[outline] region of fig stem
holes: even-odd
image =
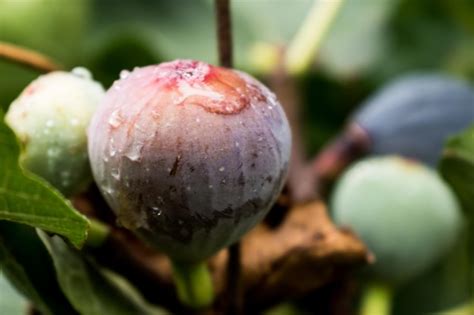
[[[230,0],[215,0],[217,37],[219,62],[220,66],[231,68],[233,67],[233,49],[232,30],[231,11]],[[229,314],[240,314],[242,301],[241,302],[240,287],[241,266],[240,257],[240,242],[237,242],[229,247],[228,251],[229,255],[227,266],[227,283],[228,301],[227,305]]]
[[[344,0],[337,0],[325,1],[315,0],[309,12],[287,49],[284,62],[286,71],[292,75],[299,75],[308,70],[312,63],[330,26],[334,20],[343,4]]]
[[[368,285],[363,294],[360,311],[360,315],[371,315],[375,314],[382,315],[387,315],[391,314],[392,303],[393,293],[393,289],[390,285],[381,283],[375,283],[375,282]]]
[[[88,236],[86,241],[86,245],[94,248],[101,247],[105,242],[109,236],[110,234],[110,227],[105,224],[97,220],[89,218],[90,223],[88,232]]]
[[[17,64],[22,65],[41,72],[48,72],[58,70],[62,68],[50,58],[36,51],[15,45],[8,43],[0,41],[0,58],[4,59]]]
[[[210,305],[213,301],[214,297],[214,293],[212,281],[209,271],[205,262],[197,263],[187,263],[172,261],[174,282],[176,286],[177,294],[180,301],[187,306],[194,309],[199,309]]]
[[[215,0],[217,38],[219,54],[219,63],[221,66],[231,68],[233,64],[233,54],[232,31],[232,27],[230,9],[230,0]]]

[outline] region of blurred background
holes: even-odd
[[[311,70],[300,81],[304,103],[302,127],[308,152],[313,155],[343,127],[349,113],[371,93],[388,81],[404,74],[423,71],[447,73],[470,81],[474,80],[474,0],[346,0],[327,35]],[[77,66],[86,66],[106,88],[118,77],[121,70],[178,58],[193,58],[217,64],[213,2],[209,0],[66,0],[0,0],[0,41],[13,43],[36,50],[49,56],[67,69]],[[314,0],[232,0],[234,36],[235,67],[244,70],[264,79],[268,47],[285,45],[294,35]],[[472,285],[466,276],[466,253],[454,251],[446,260],[399,291],[395,304],[395,314],[418,314],[435,311],[462,302],[472,291]],[[4,110],[29,82],[38,76],[37,72],[0,60],[0,105]],[[0,290],[7,285],[0,282]]]
[[[364,97],[388,80],[405,73],[426,70],[446,72],[463,78],[474,79],[474,2],[470,0],[445,1],[441,0],[347,0],[326,37],[314,64],[313,71],[307,75],[303,83],[306,108],[304,127],[308,148],[312,154],[342,125],[346,116]],[[217,58],[212,0],[185,1],[145,0],[0,0],[0,40],[22,45],[45,53],[67,68],[80,65],[87,67],[107,87],[117,78],[120,70],[178,58],[192,58],[217,63]],[[236,0],[232,1],[236,67],[259,76],[259,56],[268,44],[285,45],[295,33],[312,4],[312,0]],[[0,103],[4,109],[38,73],[0,60]]]

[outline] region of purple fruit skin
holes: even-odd
[[[175,260],[193,262],[201,261],[234,242],[264,218],[280,193],[286,176],[291,148],[291,132],[285,115],[274,94],[253,77],[238,71],[209,65],[198,61],[180,60],[136,69],[129,74],[125,73],[109,90],[94,116],[89,129],[89,154],[94,177],[106,200],[116,214],[118,223],[131,230]]]

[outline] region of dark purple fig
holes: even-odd
[[[456,134],[468,127],[474,120],[474,89],[465,82],[442,75],[427,74],[403,77],[389,84],[363,104],[361,108],[355,113],[353,120],[367,132],[371,142],[370,149],[370,154],[399,154],[410,158],[414,158],[430,165],[435,165],[440,157],[445,141],[448,137]]]
[[[421,161],[432,166],[436,164],[441,154],[444,143],[448,137],[455,134],[468,127],[474,120],[474,89],[467,83],[444,75],[434,74],[414,74],[402,77],[388,84],[362,104],[352,117],[344,133],[337,138],[331,145],[327,147],[314,163],[315,172],[324,178],[334,178],[351,161],[364,154],[381,155],[396,154]]]
[[[119,223],[169,255],[175,262],[199,262],[237,240],[264,217],[278,196],[284,181],[290,154],[291,137],[287,119],[274,94],[261,83],[245,73],[192,60],[179,60],[135,69],[132,73],[124,72],[109,90],[94,116],[89,129],[89,154],[94,177],[108,203],[115,212]]]

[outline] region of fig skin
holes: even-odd
[[[89,72],[83,68],[75,68],[70,72],[56,71],[41,76],[29,84],[20,95],[10,106],[5,118],[6,122],[15,133],[23,148],[20,158],[20,162],[22,166],[45,179],[66,196],[77,194],[93,181],[88,159],[86,131],[91,118],[105,92],[100,83],[93,81]]]
[[[453,246],[460,232],[462,219],[460,208],[455,196],[449,188],[434,171],[414,161],[394,156],[368,158],[357,163],[341,177],[332,196],[332,208],[334,220],[340,225],[350,226],[365,241],[368,247],[375,255],[376,261],[371,270],[378,279],[393,285],[401,284],[420,274],[432,265]]]
[[[245,73],[192,60],[177,60],[171,62],[139,68],[130,73],[122,72],[121,77],[109,90],[92,120],[89,130],[89,154],[94,177],[105,198],[116,214],[118,223],[133,231],[176,261],[198,262],[236,241],[264,217],[281,191],[287,171],[290,154],[291,136],[287,119],[275,96],[261,83]]]

